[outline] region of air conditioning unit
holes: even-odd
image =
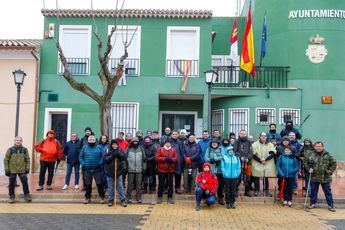
[[[243,81],[245,82],[241,82],[239,86],[242,88],[249,88],[249,81]]]

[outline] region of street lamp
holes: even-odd
[[[26,73],[20,69],[18,70],[14,70],[16,71],[12,72],[13,74],[15,84],[17,87],[17,95],[16,110],[16,114],[15,131],[15,137],[18,136],[19,117],[19,112],[20,98],[21,86],[23,85],[24,79],[26,75]]]
[[[204,72],[205,76],[205,81],[208,86],[208,130],[211,134],[212,131],[211,120],[212,113],[211,108],[211,91],[213,84],[217,81],[218,77],[218,72],[215,70],[209,70]]]

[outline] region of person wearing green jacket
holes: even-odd
[[[328,206],[329,211],[335,212],[334,203],[331,188],[332,175],[336,168],[336,164],[337,164],[336,160],[332,157],[330,153],[325,150],[322,141],[317,141],[314,145],[314,152],[308,156],[304,158],[304,166],[306,170],[308,170],[311,175],[311,183],[310,185],[311,189],[310,202],[309,209],[312,209],[316,207],[317,198],[319,186],[321,185],[325,195]]]
[[[216,174],[218,181],[218,185],[217,192],[218,202],[221,206],[225,204],[223,190],[224,192],[224,181],[220,164],[225,153],[223,148],[220,145],[219,141],[215,138],[213,138],[209,146],[206,151],[205,158],[205,162],[209,162],[211,166],[211,171]]]
[[[25,202],[31,202],[30,191],[29,191],[27,174],[29,173],[30,169],[30,158],[29,154],[28,149],[22,146],[22,137],[17,136],[14,141],[14,145],[7,150],[4,161],[5,175],[9,177],[9,203],[14,203],[15,199],[15,188],[17,175],[21,181],[23,188],[24,198]]]

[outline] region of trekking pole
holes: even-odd
[[[306,205],[308,197],[308,195],[310,187],[312,173],[310,173],[308,181],[308,183],[307,187],[308,185],[305,198],[304,207],[304,211],[306,209]]]
[[[52,184],[54,187],[56,175],[59,163],[56,163],[54,167],[54,172],[52,182]]]
[[[167,180],[168,188],[168,194],[169,192],[169,179],[170,175],[169,174],[170,168],[170,164],[168,161],[167,165],[168,164]],[[169,203],[169,198],[167,198],[167,206]],[[169,197],[169,194],[168,195]]]
[[[114,189],[114,208],[116,208],[117,198],[117,161],[115,156],[114,161],[114,170],[115,168],[114,173],[114,187],[113,185]]]

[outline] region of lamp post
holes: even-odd
[[[214,83],[218,78],[218,72],[215,70],[209,70],[204,72],[205,76],[205,81],[208,86],[208,130],[211,134],[212,130],[211,119],[212,114],[211,107],[211,90]]]
[[[13,73],[15,85],[17,86],[17,94],[16,109],[16,113],[15,130],[15,137],[18,136],[19,118],[19,114],[20,98],[21,86],[23,85],[24,79],[26,75],[26,73],[20,69],[13,71],[12,73]]]

